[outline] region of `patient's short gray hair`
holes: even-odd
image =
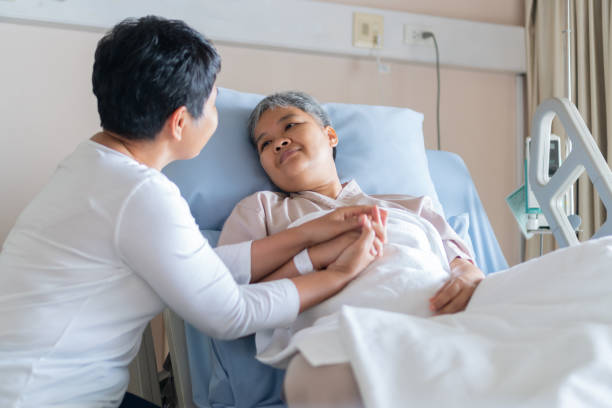
[[[251,113],[248,122],[249,137],[254,144],[256,135],[254,135],[255,127],[263,113],[268,110],[280,107],[295,107],[309,114],[317,120],[322,127],[331,126],[331,120],[328,114],[315,98],[303,92],[297,91],[287,91],[273,94],[266,97],[258,103]]]

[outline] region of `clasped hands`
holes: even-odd
[[[376,206],[354,206],[339,208],[329,213],[304,225],[308,224],[313,243],[309,248],[308,252],[315,270],[327,269],[332,268],[353,278],[363,271],[374,259],[383,255],[383,247],[387,240],[386,226],[387,212]]]

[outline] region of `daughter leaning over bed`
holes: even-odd
[[[362,192],[356,179],[341,185],[335,164],[335,147],[338,143],[338,137],[325,110],[310,96],[301,92],[284,92],[268,96],[255,107],[249,119],[249,133],[265,172],[282,192],[261,191],[243,199],[235,208],[225,224],[219,240],[219,246],[264,237],[319,216],[338,207],[354,205],[378,205],[387,221],[387,239],[383,256],[371,264],[361,277],[352,282],[339,294],[299,317],[289,334],[312,324],[318,318],[337,311],[344,304],[376,308],[425,316],[435,314],[453,313],[464,310],[479,282],[484,278],[484,274],[474,263],[467,247],[441,215],[436,212],[430,197],[413,197],[396,195],[370,196]],[[309,249],[261,280],[273,280],[321,270],[334,261],[338,254],[357,237],[353,234],[346,234],[335,239]],[[257,338],[257,348],[260,353],[270,342],[270,337],[259,334]]]

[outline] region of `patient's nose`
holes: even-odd
[[[283,139],[279,139],[275,144],[275,151],[278,152],[284,147],[286,146],[290,143],[288,139],[284,138]]]

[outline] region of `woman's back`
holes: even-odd
[[[109,396],[119,402],[128,382],[127,366],[137,352],[142,332],[148,321],[164,307],[161,299],[142,278],[132,272],[123,260],[117,246],[117,231],[125,202],[143,181],[155,178],[166,179],[159,172],[140,165],[128,157],[88,140],[62,162],[47,185],[22,213],[8,237],[0,254],[0,378],[0,406],[46,406],[58,401],[74,400],[74,406],[107,406]]]

